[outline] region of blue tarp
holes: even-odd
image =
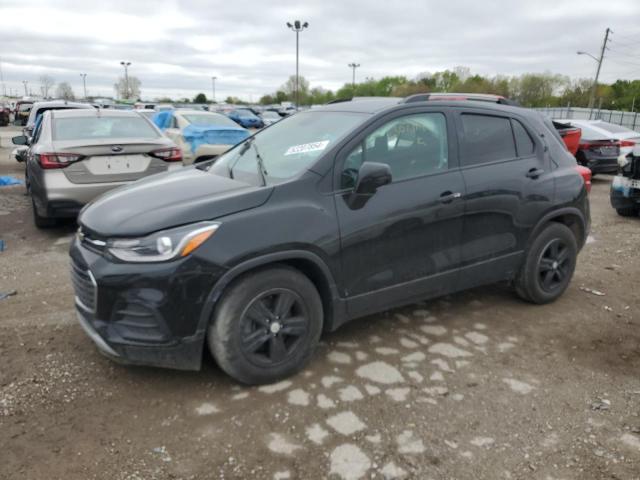
[[[21,185],[23,182],[13,177],[9,176],[0,176],[0,186],[19,185]]]
[[[173,117],[173,112],[170,110],[166,110],[164,111],[160,111],[153,115],[152,120],[159,129],[163,130],[171,126],[171,121]]]
[[[241,142],[250,136],[250,132],[242,128],[236,128],[225,126],[205,125],[189,125],[183,131],[183,136],[187,142],[191,144],[191,150],[194,154],[199,145],[203,144],[218,145],[235,145]]]
[[[240,127],[235,128],[225,125],[189,125],[181,132],[185,140],[190,146],[193,154],[200,145],[206,144],[211,145],[235,145],[241,142],[250,136],[250,132]],[[174,112],[169,110],[156,113],[151,120],[162,130],[171,127]]]

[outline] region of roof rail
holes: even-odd
[[[354,99],[351,97],[349,98],[345,98],[332,100],[326,103],[327,105],[339,103],[348,102],[352,101]]]
[[[414,94],[409,96],[404,99],[401,103],[409,103],[420,102],[429,100],[430,94],[428,93],[420,93],[418,94]]]

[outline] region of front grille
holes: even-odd
[[[89,312],[93,313],[95,312],[97,296],[97,286],[91,272],[82,268],[73,261],[71,263],[71,278],[75,294],[75,300],[77,305],[81,308]]]

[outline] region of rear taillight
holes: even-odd
[[[636,143],[634,141],[628,140],[623,140],[621,141],[620,142],[620,147],[634,147]]]
[[[592,184],[591,181],[592,177],[592,173],[590,169],[586,167],[578,165],[574,168],[579,172],[583,179],[587,192],[590,193]]]
[[[587,150],[594,150],[599,149],[603,147],[617,147],[621,146],[621,141],[581,141],[579,145],[580,149]]]
[[[178,148],[165,148],[163,149],[156,150],[149,152],[149,155],[167,162],[177,162],[182,161],[182,151]]]
[[[66,167],[71,164],[82,159],[83,157],[82,155],[70,153],[43,153],[36,155],[36,158],[43,169],[55,169],[62,168]]]

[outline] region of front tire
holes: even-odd
[[[285,266],[277,266],[244,275],[233,283],[220,302],[208,331],[207,341],[211,352],[221,369],[235,379],[246,384],[262,384],[271,383],[291,375],[301,369],[310,358],[320,338],[323,320],[323,311],[321,299],[313,283],[299,271]]]
[[[563,294],[570,282],[575,269],[578,249],[576,240],[571,230],[564,224],[553,222],[538,234],[531,244],[527,252],[524,264],[516,280],[516,291],[521,298],[531,303],[542,304],[553,302]]]

